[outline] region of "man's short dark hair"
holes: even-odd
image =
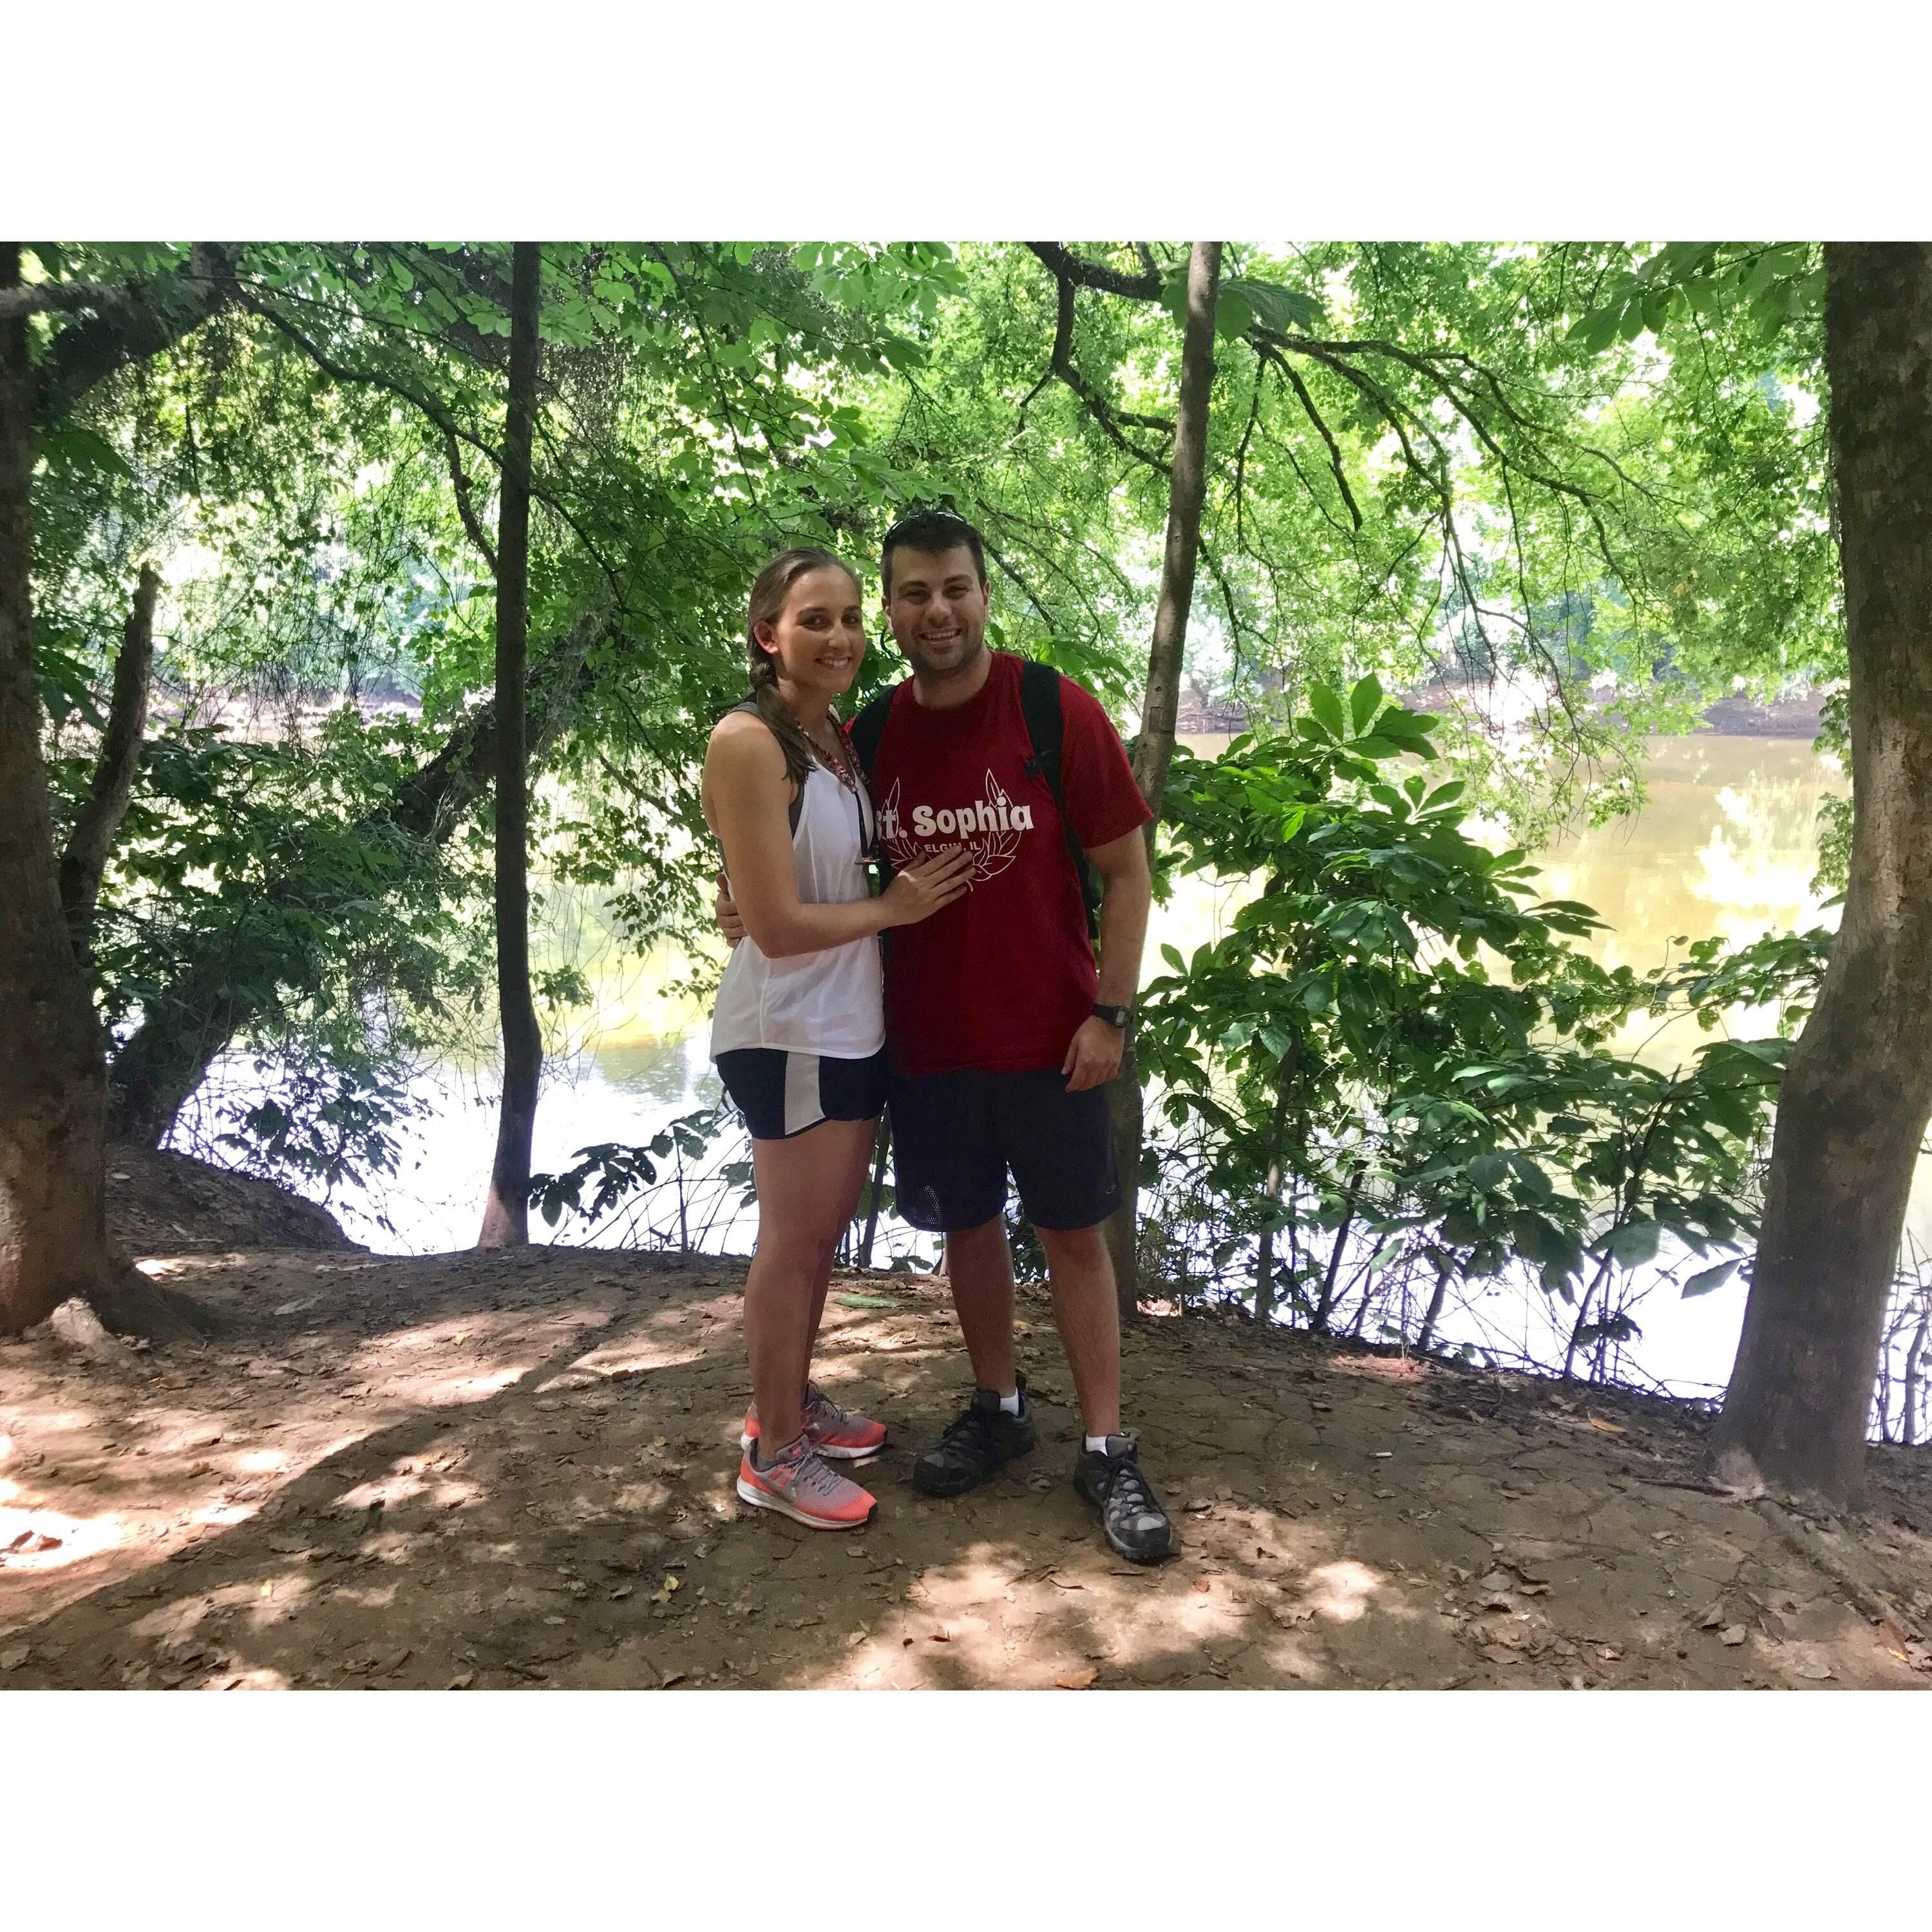
[[[981,584],[988,583],[982,538],[975,526],[953,512],[940,508],[920,508],[903,515],[887,530],[882,544],[880,571],[884,594],[890,597],[892,584],[892,556],[896,548],[909,548],[926,555],[938,555],[963,545],[970,549]]]

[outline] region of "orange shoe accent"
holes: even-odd
[[[748,1451],[742,1458],[736,1486],[740,1498],[752,1507],[775,1510],[811,1528],[835,1531],[856,1529],[869,1522],[877,1509],[876,1498],[864,1489],[831,1470],[802,1434],[762,1468],[756,1467]]]
[[[806,1434],[820,1454],[830,1460],[860,1460],[879,1452],[889,1440],[886,1426],[858,1412],[845,1410],[831,1401],[815,1384],[808,1384],[805,1410]],[[748,1452],[760,1436],[754,1402],[747,1411],[740,1438],[741,1450]]]

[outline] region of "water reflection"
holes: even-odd
[[[1648,803],[1635,817],[1571,832],[1540,856],[1544,894],[1592,904],[1608,923],[1592,946],[1600,961],[1642,972],[1666,961],[1675,939],[1718,934],[1733,943],[1834,917],[1814,890],[1820,800],[1843,790],[1841,775],[1804,741],[1702,735],[1650,742]],[[595,897],[558,892],[546,896],[538,966],[572,968],[584,975],[592,997],[558,1028],[537,1122],[536,1166],[565,1166],[580,1147],[599,1141],[646,1142],[674,1118],[716,1099],[702,1000],[684,986],[692,963],[659,948],[641,958],[625,951]],[[418,1090],[431,1112],[407,1134],[400,1176],[331,1204],[356,1237],[381,1251],[423,1252],[473,1241],[496,1131],[494,1070],[448,1064],[424,1070]],[[1728,1374],[1742,1310],[1743,1288],[1737,1284],[1688,1304],[1667,1288],[1648,1298],[1640,1315],[1646,1336],[1636,1354],[1648,1373],[1684,1390],[1720,1385]],[[1246,894],[1246,885],[1188,879],[1154,915],[1148,951],[1149,975],[1161,973],[1163,943],[1186,954],[1220,934]],[[1480,1304],[1446,1340],[1502,1340],[1546,1358],[1553,1311],[1543,1298]],[[1686,1037],[1650,1036],[1642,1050],[1661,1063],[1682,1058],[1702,1042],[1693,1027]],[[1914,1196],[1913,1225],[1923,1246],[1932,1250],[1932,1186]],[[714,1230],[728,1246],[748,1246],[752,1219],[740,1214]],[[1202,756],[1216,754],[1228,740],[1204,736],[1184,740]],[[585,1239],[580,1224],[560,1231],[567,1240]]]

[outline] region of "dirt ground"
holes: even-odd
[[[266,1182],[170,1150],[123,1143],[110,1146],[106,1191],[110,1230],[128,1253],[141,1256],[265,1248],[362,1252],[326,1209]]]
[[[1338,1350],[1220,1320],[1141,1318],[1125,1341],[1128,1413],[1181,1528],[1182,1554],[1156,1571],[1114,1559],[1069,1482],[1078,1424],[1044,1300],[1028,1298],[1022,1344],[1042,1424],[1039,1449],[970,1498],[930,1502],[909,1488],[910,1463],[962,1400],[969,1378],[943,1283],[871,1276],[835,1283],[818,1372],[834,1395],[889,1422],[892,1444],[860,1474],[882,1505],[866,1532],[830,1536],[741,1509],[732,1490],[746,1383],[737,1321],[742,1264],[544,1249],[413,1259],[292,1251],[187,1254],[146,1264],[220,1312],[221,1340],[96,1364],[43,1336],[0,1343],[0,1687],[1433,1687],[1932,1686],[1932,1456],[1876,1451],[1871,1513],[1841,1529],[1701,1488],[1701,1417],[1669,1404]]]

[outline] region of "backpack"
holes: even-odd
[[[1087,857],[1066,811],[1061,778],[1064,721],[1060,692],[1062,674],[1051,664],[1030,660],[1022,662],[1021,700],[1023,720],[1032,751],[1025,767],[1027,776],[1044,780],[1058,812],[1068,856],[1080,885],[1090,940],[1098,938],[1099,877]],[[877,695],[855,715],[848,729],[848,740],[870,785],[872,782],[874,764],[897,687]],[[882,881],[890,880],[892,868],[882,850],[878,857]]]

